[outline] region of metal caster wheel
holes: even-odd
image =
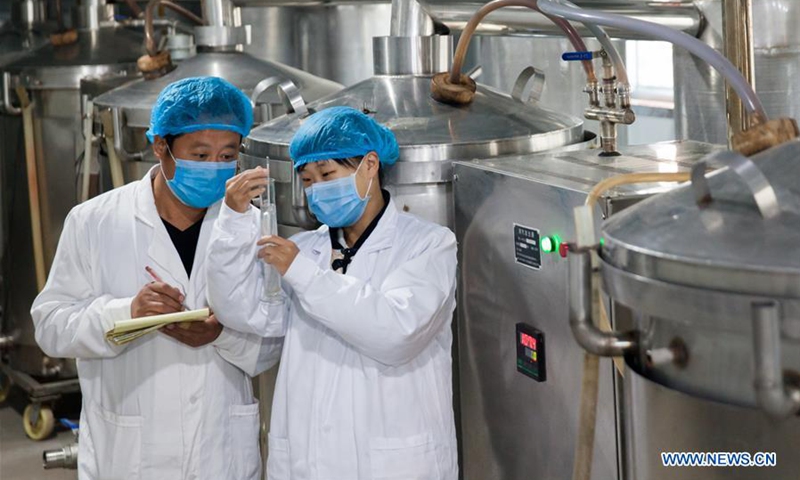
[[[53,432],[55,425],[54,415],[52,409],[48,406],[37,404],[30,404],[25,409],[23,415],[23,423],[24,429],[28,437],[35,441],[40,441],[49,437]]]

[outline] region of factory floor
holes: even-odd
[[[0,480],[77,480],[77,474],[75,470],[65,470],[61,469],[47,470],[42,469],[42,454],[44,450],[60,448],[74,442],[73,435],[69,430],[60,425],[56,425],[56,431],[49,439],[39,442],[34,442],[27,437],[23,429],[22,414],[27,404],[27,399],[23,393],[16,389],[11,392],[6,402],[0,404]],[[65,409],[57,407],[55,412],[57,417]],[[73,417],[75,408],[71,406],[72,413],[68,414],[69,419]]]

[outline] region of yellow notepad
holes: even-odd
[[[185,311],[173,313],[150,316],[118,321],[114,323],[114,328],[106,332],[106,340],[116,345],[122,345],[128,343],[149,333],[157,330],[168,324],[185,322],[200,321],[205,321],[211,313],[207,307],[202,309]]]

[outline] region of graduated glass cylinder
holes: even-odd
[[[269,177],[265,192],[261,196],[260,200],[261,236],[278,235],[278,230],[277,215],[275,203],[275,180]],[[263,294],[265,300],[274,300],[280,297],[281,291],[281,277],[279,272],[272,266],[264,263],[264,289]]]

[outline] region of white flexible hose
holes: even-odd
[[[546,14],[584,23],[589,23],[608,26],[637,32],[650,37],[670,42],[687,50],[716,69],[726,80],[741,99],[748,112],[758,117],[758,121],[764,122],[768,119],[762,103],[750,84],[733,64],[724,56],[701,41],[687,34],[668,27],[620,15],[583,9],[575,7],[566,6],[554,0],[539,0],[539,8]]]

